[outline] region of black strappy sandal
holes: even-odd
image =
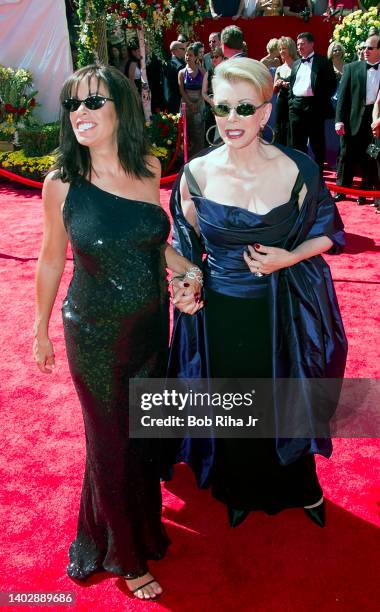
[[[161,593],[156,594],[147,598],[143,597],[141,598],[136,595],[137,592],[142,589],[154,582],[157,582],[156,578],[152,577],[151,579],[134,589],[130,589],[128,585],[127,586],[130,592],[138,599],[142,601],[150,601],[148,600],[155,601],[160,597]],[[148,571],[140,575],[131,574],[122,576],[127,582],[133,580],[140,578],[149,572]]]
[[[137,588],[131,591],[134,595],[140,590],[152,583],[157,581],[155,580],[157,579],[153,578],[152,579],[145,583],[141,585]],[[142,597],[144,598],[137,597],[137,599],[139,599],[149,601],[149,600],[153,601],[157,600],[160,596],[162,594],[155,594],[153,597],[149,596],[149,598]]]

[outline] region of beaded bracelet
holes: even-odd
[[[187,269],[185,274],[181,275],[178,275],[171,278],[170,283],[171,284],[177,279],[182,280],[186,279],[193,280],[195,279],[202,287],[203,285],[203,275],[201,269],[196,266],[192,266]]]
[[[199,267],[195,266],[194,266],[187,268],[184,278],[191,279],[189,280],[193,280],[195,279],[202,287],[203,285],[203,276],[202,272]]]

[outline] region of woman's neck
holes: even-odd
[[[239,174],[256,174],[259,166],[267,161],[267,157],[263,148],[268,145],[264,145],[257,136],[251,144],[241,149],[234,149],[236,148],[226,146],[225,150],[226,164],[230,165],[239,170]]]
[[[340,71],[342,71],[343,65],[344,67],[344,63],[343,59],[337,58],[335,60],[334,58],[333,64],[336,69]]]
[[[105,176],[117,176],[125,172],[121,165],[117,152],[117,145],[113,146],[106,146],[93,149],[90,148],[91,164],[91,169],[98,178]]]

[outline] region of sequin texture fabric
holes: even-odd
[[[76,539],[71,543],[68,573],[73,578],[84,579],[94,572],[104,569],[119,575],[141,575],[147,571],[147,559],[159,559],[164,555],[169,542],[161,521],[161,496],[158,440],[128,439],[128,389],[129,377],[162,377],[165,373],[168,342],[168,293],[162,249],[170,230],[169,218],[160,207],[150,203],[119,197],[102,190],[84,179],[71,184],[63,211],[64,221],[73,250],[74,260],[74,273],[62,310],[68,359],[72,378],[82,406],[86,438],[86,462]]]

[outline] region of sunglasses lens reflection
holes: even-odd
[[[234,107],[238,115],[243,116],[249,116],[254,114],[257,108],[253,104],[247,103],[243,103],[233,107],[227,104],[216,104],[212,109],[214,114],[219,117],[224,117],[228,116]]]
[[[101,108],[106,102],[109,98],[101,96],[95,95],[94,96],[90,96],[83,100],[79,100],[78,98],[71,98],[65,99],[62,103],[63,107],[70,112],[74,112],[78,110],[82,102],[84,103],[86,107],[90,110],[96,110]]]

